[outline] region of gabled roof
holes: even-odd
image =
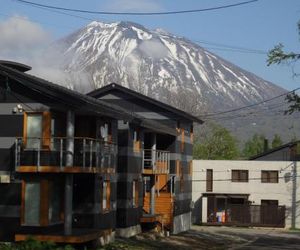
[[[47,100],[53,100],[56,104],[60,104],[79,112],[87,112],[100,115],[107,116],[113,118],[120,118],[128,120],[132,120],[134,117],[128,112],[117,106],[113,105],[107,105],[105,102],[66,88],[38,77],[31,75],[10,67],[0,64],[0,75],[2,75],[17,82],[18,85],[15,85],[29,90],[36,94],[37,97],[43,97]]]
[[[254,160],[261,157],[266,156],[270,154],[285,148],[289,148],[298,144],[300,144],[300,140],[296,141],[295,141],[287,143],[275,148],[268,150],[267,151],[251,157],[251,158],[248,159],[250,160]]]
[[[105,86],[101,88],[95,90],[87,94],[88,95],[97,98],[106,94],[114,90],[118,90],[129,95],[147,102],[151,103],[151,104],[164,109],[169,112],[176,114],[176,115],[185,119],[200,123],[201,124],[204,122],[200,119],[183,111],[173,107],[169,105],[139,93],[128,88],[127,88],[115,83],[111,83],[111,84]]]

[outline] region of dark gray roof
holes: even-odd
[[[157,122],[146,120],[142,117],[136,114],[133,114],[122,108],[116,105],[108,104],[105,102],[92,97],[64,87],[56,84],[35,76],[25,73],[16,69],[0,63],[0,75],[2,75],[17,82],[19,85],[27,88],[34,92],[38,96],[43,96],[48,99],[51,99],[61,104],[71,108],[79,112],[88,112],[97,115],[105,116],[110,117],[116,119],[120,119],[132,122],[153,130],[174,135],[176,134],[174,129],[168,127]]]
[[[0,64],[4,65],[22,72],[24,72],[28,71],[32,69],[30,66],[20,63],[12,61],[2,60],[0,60]]]
[[[45,96],[47,99],[51,99],[61,104],[71,108],[75,111],[80,112],[88,111],[87,112],[110,117],[118,119],[132,120],[134,116],[125,110],[117,106],[112,105],[108,105],[104,102],[78,92],[53,83],[40,78],[0,64],[0,74],[8,77],[14,80],[19,84],[24,86],[28,88],[32,91],[39,95]]]
[[[111,84],[105,86],[101,88],[95,90],[87,94],[96,98],[109,92],[115,89],[119,90],[127,94],[135,97],[150,103],[164,109],[169,112],[176,114],[176,115],[185,119],[200,123],[202,125],[203,121],[197,117],[196,117],[176,108],[164,103],[144,95],[115,83],[111,83]]]
[[[295,141],[287,143],[275,148],[268,150],[267,151],[251,157],[251,158],[248,159],[250,160],[254,160],[261,157],[265,156],[282,149],[285,148],[289,148],[296,145],[300,143],[300,140],[296,141]]]

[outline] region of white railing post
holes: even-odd
[[[86,151],[85,153],[86,147],[86,138],[84,138],[83,141],[83,163],[82,164],[84,169],[86,165],[85,163],[87,162],[85,162],[86,160]]]
[[[39,172],[40,168],[40,151],[41,141],[42,143],[41,138],[38,138],[38,142],[37,155],[37,169]]]
[[[60,138],[60,167],[62,170],[63,166],[63,138]]]
[[[143,149],[142,154],[142,170],[144,173],[145,165],[145,149]]]
[[[99,168],[99,145],[100,147],[99,142],[100,141],[96,140],[96,154],[95,152],[96,156],[95,154],[96,160],[96,168]]]
[[[19,152],[18,153],[19,147],[19,139],[16,139],[15,142],[15,172],[19,166],[18,160],[18,156]]]
[[[90,140],[90,168],[92,168],[93,153],[93,142],[94,141]]]

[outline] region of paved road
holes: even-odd
[[[261,250],[270,249],[300,249],[300,232],[292,232],[288,230],[279,229],[261,228],[248,228],[226,227],[211,227],[193,226],[191,231],[189,232],[204,238],[205,239],[214,239],[214,241],[221,242],[221,241],[226,242],[223,247],[226,249],[243,249],[247,250],[252,249],[263,249]]]

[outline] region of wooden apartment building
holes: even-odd
[[[115,231],[124,236],[129,236],[139,232],[141,223],[157,222],[174,233],[188,229],[190,225],[193,121],[200,122],[200,120],[183,112],[127,89],[112,84],[88,95],[84,95],[25,73],[32,68],[22,64],[0,60],[0,241],[23,241],[31,234],[37,239],[65,243],[84,243],[101,238],[108,242],[114,235]]]
[[[88,94],[108,104],[122,107],[142,120],[154,124],[145,128],[143,122],[138,126],[132,126],[122,121],[118,121],[118,164],[117,171],[118,175],[117,210],[117,232],[123,236],[130,236],[140,231],[140,225],[144,223],[158,222],[163,227],[173,233],[189,230],[191,221],[192,181],[191,183],[192,167],[193,122],[203,123],[200,119],[168,105],[116,84],[113,83]],[[139,197],[134,193],[138,189]],[[159,127],[153,123],[159,123]]]

